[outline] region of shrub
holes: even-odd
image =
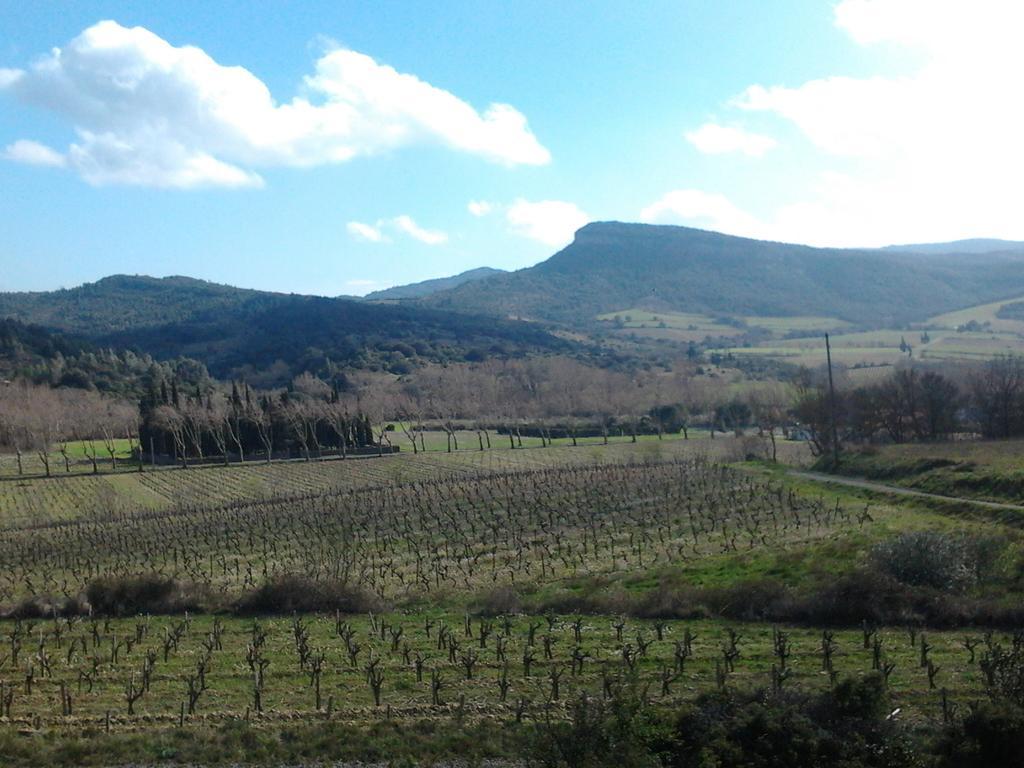
[[[570,705],[568,722],[548,719],[538,728],[530,756],[541,765],[550,767],[595,768],[614,765],[618,768],[643,768],[663,765],[670,753],[671,725],[644,704],[633,680],[608,701],[595,700],[583,694]]]
[[[936,532],[925,531],[904,533],[875,546],[871,553],[872,563],[883,572],[905,584],[957,591],[965,588],[976,581],[977,570],[973,561],[974,554],[966,539]]]
[[[943,739],[941,768],[1015,768],[1020,765],[1024,749],[1024,709],[1009,702],[999,701],[983,703],[971,709],[962,722],[948,731]]]
[[[159,614],[180,613],[189,610],[199,611],[209,609],[209,604],[195,588],[187,588],[172,579],[153,574],[144,574],[130,577],[105,577],[93,581],[86,587],[86,599],[93,612],[105,615],[121,616],[145,613]]]
[[[25,599],[10,609],[0,613],[3,618],[22,619],[28,619],[51,618],[55,616],[69,617],[87,612],[79,600],[72,598],[45,596],[38,596]]]
[[[374,595],[344,582],[333,580],[315,580],[295,575],[285,575],[276,578],[246,593],[236,601],[233,607],[235,612],[243,615],[264,614],[288,614],[292,613],[338,611],[345,613],[362,613],[382,610],[381,601]]]
[[[478,615],[490,617],[504,615],[509,615],[519,613],[521,609],[520,597],[513,587],[506,585],[501,585],[493,588],[478,596],[472,605],[472,612]]]
[[[849,680],[840,682],[835,693],[810,696],[804,694],[726,693],[705,694],[683,710],[676,723],[670,766],[713,766],[720,768],[774,768],[843,766],[847,768],[910,768],[919,764],[910,739],[896,724],[885,720],[887,706],[883,686],[867,678],[862,681]]]

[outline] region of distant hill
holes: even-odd
[[[91,343],[98,348],[128,349],[163,360],[185,356],[203,362],[215,377],[260,376],[269,383],[282,383],[300,371],[326,372],[337,366],[391,370],[400,373],[421,362],[445,362],[579,349],[576,344],[557,337],[537,325],[422,307],[263,292],[236,288],[180,277],[163,278],[115,276],[76,288],[50,292],[0,294],[0,318],[12,318]]]
[[[258,291],[237,288],[182,276],[159,278],[144,276],[114,275],[73,288],[54,291],[0,293],[0,317],[10,317],[24,322],[90,337],[94,337],[121,330],[155,327],[187,318],[197,313],[235,308],[262,294]]]
[[[14,372],[60,357],[67,358],[74,357],[89,349],[88,345],[78,340],[65,338],[62,334],[49,331],[39,326],[26,325],[14,319],[0,318],[0,380],[12,376]]]
[[[1008,253],[1024,252],[1024,242],[1007,240],[984,238],[976,238],[940,243],[895,245],[885,247],[879,250],[894,252],[909,253],[924,255],[966,255]]]
[[[448,277],[432,279],[400,286],[396,286],[367,294],[364,298],[368,300],[391,300],[421,298],[440,291],[454,288],[464,283],[470,282],[495,275],[505,274],[505,271],[488,267],[479,267]]]
[[[925,260],[912,254],[874,250],[829,249],[755,240],[684,227],[602,222],[581,227],[571,244],[537,266],[466,284],[428,296],[422,301],[432,307],[580,325],[590,322],[598,314],[636,307],[722,315],[812,315],[839,318],[856,324],[878,327],[922,319],[948,310],[1024,294],[1024,256],[980,255],[968,262],[954,256],[937,255]]]

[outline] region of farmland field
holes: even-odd
[[[657,312],[640,309],[632,309],[602,314],[597,319],[602,322],[614,324],[618,335],[633,335],[656,339],[666,339],[682,342],[700,342],[709,337],[729,337],[742,335],[752,329],[761,329],[779,337],[792,333],[830,331],[850,326],[845,322],[835,318],[808,316],[738,316],[734,318],[716,318],[697,313]]]
[[[52,521],[77,516],[128,512],[135,509],[164,509],[181,504],[214,503],[413,480],[432,477],[588,463],[617,462],[683,455],[699,455],[741,460],[749,449],[733,438],[683,440],[674,436],[661,440],[643,435],[635,445],[627,438],[613,438],[606,447],[599,438],[584,440],[575,448],[562,438],[549,448],[539,448],[539,439],[523,437],[524,449],[510,450],[506,438],[492,434],[492,450],[476,451],[477,435],[468,431],[460,436],[461,451],[446,453],[444,437],[439,433],[426,433],[427,453],[413,454],[405,450],[397,455],[339,460],[235,464],[230,466],[212,465],[184,470],[172,466],[140,473],[131,469],[117,475],[104,474],[0,480],[0,528],[14,521]],[[780,449],[787,460],[799,462],[807,458],[804,444],[780,442]]]
[[[689,455],[641,457],[640,447],[599,464],[593,451],[574,452],[588,461],[551,460],[559,449],[506,452],[522,464],[483,469],[488,453],[344,463],[365,470],[359,488],[315,490],[295,485],[287,496],[242,502],[236,489],[224,492],[231,502],[78,517],[44,525],[8,520],[0,551],[0,602],[26,606],[39,617],[0,621],[0,719],[14,728],[73,731],[203,727],[240,718],[266,724],[326,718],[352,724],[388,720],[532,721],[560,714],[581,691],[600,698],[629,683],[657,706],[670,706],[717,687],[770,687],[825,691],[839,678],[884,670],[893,699],[910,721],[935,722],[942,714],[942,697],[961,702],[984,695],[983,655],[1018,641],[1005,633],[931,631],[913,627],[820,628],[705,619],[655,620],[567,609],[584,585],[603,584],[611,606],[629,604],[615,589],[641,589],[674,573],[693,584],[729,584],[760,570],[799,581],[794,565],[816,554],[831,571],[891,532],[919,528],[966,529],[975,523],[883,504],[866,505],[854,496],[825,496],[814,485],[785,484],[771,473],[747,472]],[[320,585],[345,584],[341,609],[249,618],[237,615],[267,608],[250,600],[268,584],[285,584],[270,597],[279,615]],[[167,615],[148,615],[113,588],[95,591],[93,585],[136,578],[139,573],[173,584]],[[85,591],[100,609],[130,614],[124,618],[51,614],[47,606],[72,605]],[[192,600],[230,610],[231,616],[182,613]],[[272,465],[298,482],[316,462]],[[388,467],[416,468],[417,475],[395,484]],[[248,468],[209,470],[222,480]],[[152,473],[161,479],[197,474],[201,471]],[[514,589],[528,601],[522,608],[505,595]],[[49,480],[54,485],[90,479]]]
[[[990,324],[992,330],[1017,334],[1024,333],[1024,322],[1017,320],[1001,318],[997,316],[998,311],[1005,305],[1021,301],[1023,296],[980,305],[947,313],[930,318],[927,322],[928,327],[955,328],[974,322],[980,324]]]
[[[955,702],[983,696],[983,674],[977,663],[987,645],[983,633],[928,632],[929,657],[940,669],[931,688],[927,669],[920,665],[919,641],[901,628],[874,629],[866,644],[862,630],[832,631],[830,659],[825,659],[822,630],[702,620],[657,621],[574,614],[483,618],[435,612],[305,616],[292,618],[147,617],[118,620],[92,619],[0,622],[0,634],[8,647],[21,647],[16,664],[4,657],[5,727],[150,728],[205,725],[242,717],[268,722],[329,717],[343,721],[447,719],[461,711],[466,719],[536,719],[563,708],[583,691],[597,697],[635,677],[654,704],[671,705],[718,686],[769,687],[779,660],[773,633],[781,631],[788,646],[784,687],[824,691],[834,676],[862,676],[872,671],[878,658],[893,666],[889,679],[895,703],[913,720],[929,720],[941,717],[941,686]],[[723,649],[729,650],[735,636],[733,670],[723,671]],[[367,670],[380,674],[379,700],[375,701]],[[974,664],[963,644],[964,635],[978,641]],[[987,642],[1007,645],[1012,639],[997,633]],[[33,665],[32,680],[25,678],[25,663]]]
[[[831,335],[833,362],[851,367],[888,366],[911,359],[906,352],[900,350],[901,340],[905,340],[912,348],[913,359],[932,361],[948,361],[987,360],[997,356],[1024,353],[1024,338],[1014,332],[996,331],[960,331],[949,329],[928,329],[928,341],[922,341],[921,336],[924,331],[900,331],[888,330]],[[820,335],[813,338],[801,338],[782,341],[767,341],[754,346],[722,348],[714,351],[722,355],[763,357],[784,361],[799,366],[816,367],[825,364],[824,338]]]
[[[830,491],[757,462],[732,466],[763,440],[720,436],[541,448],[432,451],[339,461],[297,461],[46,479],[1,483],[0,600],[11,618],[0,620],[0,730],[65,744],[144,736],[142,755],[182,733],[207,740],[238,724],[280,737],[298,727],[407,728],[485,728],[490,736],[566,718],[582,694],[599,701],[637,691],[653,710],[669,712],[707,692],[761,689],[825,694],[843,679],[884,675],[891,703],[914,728],[937,729],[951,710],[987,695],[991,659],[1024,641],[1009,629],[940,630],[912,612],[900,623],[820,624],[800,616],[824,589],[863,564],[871,548],[902,531],[935,531],[957,535],[993,534],[1018,542],[1012,524],[870,499],[856,490]],[[804,445],[783,442],[784,456],[802,462]],[[1007,581],[998,604],[1012,605],[1020,593]],[[762,619],[774,610],[788,611],[797,621]],[[22,746],[18,765],[36,762]]]

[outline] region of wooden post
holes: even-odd
[[[829,400],[833,456],[833,466],[838,468],[839,462],[839,448],[836,415],[834,386],[829,333],[825,334],[829,384]]]

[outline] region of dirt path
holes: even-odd
[[[786,475],[798,478],[859,488],[876,492],[907,496],[918,497],[956,503],[967,503],[991,509],[1024,513],[1024,506],[1005,503],[936,494],[877,482],[863,478],[845,476],[797,470],[789,470]]]

